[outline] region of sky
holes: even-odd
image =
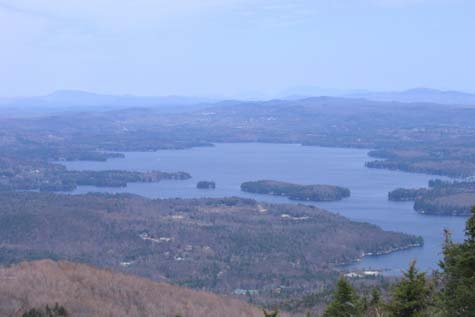
[[[460,90],[475,92],[475,1],[469,0],[133,0],[0,0],[0,96],[26,96],[47,94],[59,89],[74,89],[111,94],[221,96],[270,95],[300,87],[320,87],[340,89],[365,89],[378,91],[399,90],[417,87]]]

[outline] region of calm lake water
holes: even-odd
[[[150,170],[173,171],[184,171],[192,174],[192,179],[183,181],[163,181],[155,184],[145,183],[130,184],[125,188],[101,188],[85,186],[79,188],[73,193],[100,192],[129,192],[153,198],[163,198],[180,197],[184,198],[238,196],[252,198],[263,201],[281,203],[299,203],[285,198],[244,193],[240,191],[240,184],[245,181],[264,179],[271,179],[304,184],[327,184],[338,185],[350,188],[352,197],[338,202],[310,203],[354,220],[375,224],[387,230],[399,231],[422,236],[425,242],[423,247],[406,250],[387,255],[368,257],[351,267],[358,268],[384,269],[389,274],[397,274],[407,267],[410,261],[415,259],[421,269],[428,270],[435,269],[440,258],[444,227],[453,231],[454,240],[462,240],[466,218],[420,215],[412,209],[413,202],[390,202],[387,198],[388,192],[399,187],[415,188],[427,186],[428,181],[435,176],[364,168],[364,163],[372,159],[367,156],[368,150],[314,147],[310,147],[292,144],[269,144],[245,143],[241,144],[218,144],[214,147],[206,147],[183,150],[163,150],[155,152],[127,152],[125,159],[112,159],[106,162],[68,162],[64,163],[69,169],[82,170],[101,170],[114,169],[143,171]],[[201,180],[214,180],[218,187],[214,190],[197,190],[196,183]]]

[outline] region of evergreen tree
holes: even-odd
[[[430,298],[431,290],[427,285],[425,273],[418,272],[415,262],[412,262],[407,272],[405,272],[401,281],[395,285],[392,291],[392,298],[387,308],[392,317],[414,317],[427,316],[427,309],[430,303]]]
[[[370,305],[373,306],[380,305],[381,303],[381,295],[378,289],[374,288],[373,289],[371,294],[371,298]]]
[[[334,299],[327,308],[324,314],[324,317],[353,317],[361,315],[358,298],[354,290],[347,280],[343,277],[341,277],[338,282],[334,295]]]
[[[466,237],[464,242],[460,244],[453,243],[451,239],[450,234],[446,231],[446,242],[444,248],[444,259],[440,264],[442,270],[443,288],[441,292],[441,307],[444,314],[451,317],[464,316],[475,316],[475,206],[472,210],[472,215],[467,221],[465,233]]]
[[[366,314],[368,313],[370,307],[369,300],[367,294],[364,294],[361,298],[359,302],[359,306],[361,311],[362,312]]]
[[[366,315],[372,317],[379,317],[383,316],[383,304],[381,300],[381,295],[378,289],[374,288],[371,293],[371,297],[366,311]]]

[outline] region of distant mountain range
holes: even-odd
[[[468,93],[457,91],[444,91],[435,89],[423,88],[417,88],[399,92],[368,92],[345,94],[344,97],[353,98],[360,98],[377,101],[392,101],[410,103],[434,103],[452,105],[471,105],[475,106],[475,94]]]
[[[348,95],[364,93],[370,93],[366,90],[349,90],[341,89],[325,88],[314,86],[297,86],[295,87],[289,88],[278,93],[276,99],[294,100],[303,99],[311,97],[318,97],[322,96],[333,97],[340,97]]]
[[[457,91],[448,91],[426,88],[416,88],[403,91],[396,91],[376,92],[365,90],[356,90],[328,89],[319,87],[303,86],[285,90],[279,94],[279,99],[292,100],[304,99],[304,98],[321,96],[365,99],[375,101],[382,101],[410,103],[434,103],[450,105],[475,105],[475,94]]]
[[[199,109],[222,100],[217,98],[181,96],[151,96],[117,95],[100,94],[75,90],[61,90],[44,96],[13,98],[0,98],[0,108],[4,108],[48,111],[82,110],[92,110],[104,110],[120,108],[157,108],[169,112],[179,112]],[[374,92],[363,90],[350,90],[328,89],[316,87],[302,87],[285,90],[272,98],[268,97],[262,99],[298,100],[313,97],[325,96],[352,99],[365,99],[375,101],[381,101],[409,103],[433,103],[449,105],[475,105],[475,94],[457,91],[444,91],[435,89],[419,88],[404,91],[384,92]],[[243,96],[241,100],[256,100],[256,98],[247,98]]]
[[[124,95],[114,95],[100,94],[75,90],[60,90],[48,95],[42,96],[15,98],[6,98],[0,99],[0,106],[46,108],[59,108],[63,109],[83,107],[85,108],[96,107],[104,107],[108,108],[113,107],[129,108],[130,107],[170,107],[195,105],[203,103],[213,102],[214,100],[210,98],[179,96],[146,96]]]

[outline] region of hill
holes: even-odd
[[[0,193],[0,264],[47,258],[67,260],[120,270],[156,280],[169,281],[193,288],[229,294],[249,290],[258,297],[265,297],[285,284],[285,292],[296,292],[303,289],[313,290],[322,285],[322,276],[335,271],[335,264],[352,262],[369,253],[375,254],[388,252],[422,243],[420,237],[385,231],[376,226],[352,221],[345,218],[311,206],[259,203],[253,200],[237,198],[207,199],[178,199],[152,200],[132,195],[91,194],[85,195],[63,195],[31,192],[27,193]]]
[[[24,262],[8,268],[0,268],[0,316],[19,316],[27,310],[57,303],[63,306],[71,316],[77,317],[104,316],[112,316],[116,317],[125,316],[131,317],[138,316],[173,317],[178,315],[186,317],[238,317],[261,316],[259,309],[240,301],[203,292],[199,292],[168,284],[155,282],[137,277],[102,269],[98,269],[88,265],[69,262],[56,262],[48,260],[31,262]]]

